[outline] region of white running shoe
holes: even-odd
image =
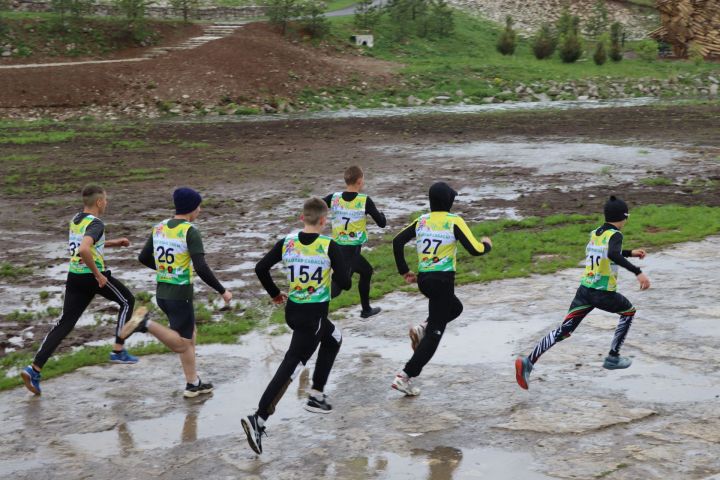
[[[409,332],[409,336],[411,340],[411,347],[414,352],[425,335],[426,323],[422,324],[416,325],[410,328]]]
[[[404,374],[400,373],[396,375],[391,387],[403,393],[407,396],[416,396],[420,394],[420,389],[412,385],[410,378]]]

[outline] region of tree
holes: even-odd
[[[287,34],[287,27],[290,21],[301,14],[301,9],[298,0],[268,0],[266,5],[268,6],[267,13],[270,23],[280,27],[283,35]]]
[[[576,16],[571,15],[569,8],[566,5],[562,10],[560,16],[556,22],[556,32],[558,37],[566,34],[572,31],[576,33],[578,28],[580,19]]]
[[[314,38],[323,38],[329,32],[330,28],[329,22],[325,16],[326,4],[320,0],[306,0],[298,6],[299,7],[301,14],[300,22],[304,30]]]
[[[496,46],[497,50],[503,55],[511,55],[514,53],[516,46],[516,33],[512,27],[513,23],[512,17],[509,14],[506,18],[506,25],[504,30],[499,37]]]
[[[543,23],[533,39],[533,43],[532,46],[535,57],[541,60],[550,57],[555,51],[557,46],[557,42],[549,24]]]
[[[145,35],[145,28],[146,8],[155,2],[152,0],[116,0],[116,6],[120,14],[125,17],[127,23],[126,27],[136,40],[141,40]]]
[[[59,23],[64,24],[68,17],[73,21],[77,21],[90,12],[95,0],[51,0],[51,9],[59,15]]]
[[[429,28],[430,34],[441,38],[450,36],[454,31],[454,20],[453,11],[445,0],[431,0],[431,4],[429,17],[430,23]]]
[[[559,48],[559,53],[561,58],[564,63],[573,63],[579,59],[582,55],[582,46],[577,33],[573,30],[572,30],[561,37]]]
[[[585,31],[590,38],[595,39],[599,38],[604,33],[607,31],[609,22],[609,13],[604,0],[597,0],[594,5],[591,16],[588,19],[585,25]]]
[[[171,4],[175,11],[181,13],[183,18],[184,22],[188,22],[192,12],[198,8],[201,0],[171,0]]]
[[[373,5],[374,0],[361,0],[356,6],[354,17],[354,23],[357,28],[363,30],[371,30],[376,26],[382,14],[381,10]]]
[[[620,62],[623,58],[623,54],[621,45],[622,39],[622,25],[618,22],[614,22],[610,28],[610,57],[613,62]]]
[[[607,56],[605,48],[605,39],[601,38],[596,44],[596,48],[593,57],[594,63],[599,66],[604,64],[607,60]]]

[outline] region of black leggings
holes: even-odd
[[[537,345],[529,357],[531,363],[535,363],[540,357],[556,343],[570,337],[586,316],[595,308],[620,315],[620,319],[611,344],[609,355],[618,355],[631,326],[636,310],[628,299],[617,292],[603,291],[586,287],[580,285],[572,302],[568,313],[560,326],[547,334]]]
[[[454,293],[454,272],[434,272],[432,273],[421,273],[418,277],[418,285],[420,290],[429,300],[429,314],[425,334],[411,358],[404,367],[404,371],[410,378],[419,376],[423,368],[433,356],[439,344],[447,324],[461,315],[464,307]]]
[[[319,346],[319,350],[313,375],[313,389],[323,391],[338,352],[342,342],[342,337],[340,331],[328,318],[328,303],[312,304],[298,304],[288,300],[285,312],[287,325],[293,330],[291,343],[285,356],[262,396],[259,403],[257,414],[265,420],[274,413],[277,404],[302,366],[304,366]]]
[[[102,273],[107,277],[108,281],[105,287],[100,288],[93,274],[79,274],[69,273],[67,278],[63,309],[61,317],[49,332],[43,341],[33,363],[38,367],[42,367],[52,355],[63,339],[72,331],[80,317],[86,309],[96,294],[101,296],[118,304],[120,308],[115,333],[115,342],[119,344],[125,343],[119,337],[120,331],[125,323],[131,316],[133,312],[135,300],[131,292],[118,280],[111,276],[111,272],[107,271]]]
[[[371,279],[373,274],[373,268],[365,258],[361,254],[361,246],[353,246],[344,245],[339,246],[350,269],[350,274],[359,273],[359,278],[358,289],[360,297],[362,309],[367,310],[371,309],[369,300]],[[331,290],[332,299],[336,297],[343,291],[333,282]]]

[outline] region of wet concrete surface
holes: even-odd
[[[411,355],[406,327],[426,317],[426,301],[417,293],[392,293],[376,303],[385,310],[380,315],[363,321],[355,307],[333,315],[345,338],[327,389],[336,411],[324,417],[302,410],[311,371],[305,370],[292,385],[269,421],[264,455],[257,457],[248,447],[240,425],[241,416],[250,413],[284,353],[290,336],[253,333],[242,337],[237,345],[199,347],[200,375],[216,384],[214,395],[189,401],[181,397],[182,377],[178,359],[172,355],[145,356],[137,366],[93,366],[43,383],[44,395],[37,399],[21,389],[0,393],[0,477],[20,479],[68,478],[189,479],[197,477],[251,479],[543,479],[708,479],[720,476],[720,369],[717,364],[720,311],[717,286],[707,275],[720,267],[720,236],[682,245],[660,252],[653,252],[640,264],[653,281],[653,288],[641,293],[632,275],[621,273],[620,288],[639,310],[623,352],[635,361],[625,372],[601,369],[618,318],[603,312],[592,312],[571,338],[555,346],[537,363],[528,391],[521,390],[514,380],[513,357],[529,351],[538,339],[561,321],[578,283],[579,267],[550,275],[463,286],[456,293],[466,306],[463,315],[449,325],[437,354],[417,381],[423,392],[416,398],[403,397],[389,387],[394,373]]]

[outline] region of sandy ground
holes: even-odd
[[[465,313],[449,326],[438,353],[420,377],[421,396],[407,399],[389,388],[393,373],[411,355],[405,328],[425,316],[426,303],[415,293],[392,294],[379,301],[385,312],[366,322],[344,311],[335,316],[345,340],[328,388],[336,410],[329,416],[312,415],[301,408],[308,386],[308,370],[293,384],[270,421],[261,458],[249,451],[240,424],[241,417],[251,411],[289,342],[289,335],[248,334],[238,345],[201,347],[198,354],[202,375],[217,385],[210,398],[188,402],[180,396],[180,368],[172,355],[146,357],[136,366],[93,366],[44,383],[44,396],[37,398],[20,389],[0,394],[0,474],[6,478],[26,479],[123,477],[128,479],[253,478],[433,479],[708,479],[720,474],[718,405],[720,394],[720,372],[716,366],[719,310],[716,285],[707,275],[719,267],[720,236],[685,244],[648,257],[641,265],[655,283],[650,291],[640,292],[630,275],[621,276],[620,286],[640,311],[623,352],[634,358],[634,365],[626,371],[605,371],[601,367],[617,318],[601,312],[591,314],[572,338],[555,346],[536,366],[528,393],[514,384],[513,355],[528,352],[536,340],[561,320],[578,282],[579,268],[548,275],[461,287],[457,293],[465,304]]]

